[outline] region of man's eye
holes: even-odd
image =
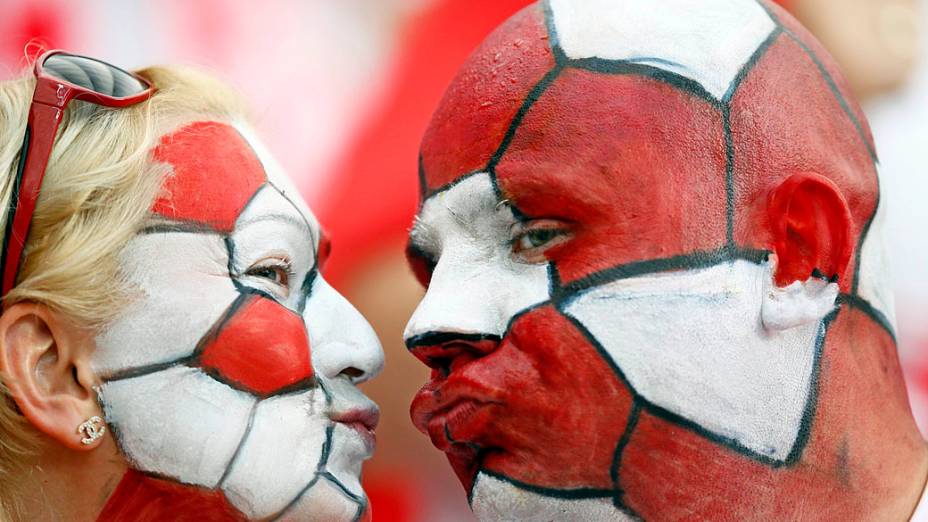
[[[245,272],[245,275],[258,278],[265,279],[281,286],[289,286],[290,273],[288,268],[281,266],[257,266],[251,268]]]
[[[568,241],[572,237],[568,227],[562,222],[551,220],[540,220],[537,222],[519,225],[520,230],[514,230],[512,242],[512,254],[516,260],[525,263],[543,263],[547,261],[545,254],[550,248]]]
[[[526,250],[542,246],[561,234],[563,231],[551,229],[541,229],[539,230],[529,230],[522,234],[519,239],[519,246],[520,250]]]

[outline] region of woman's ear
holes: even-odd
[[[777,259],[776,271],[774,275],[777,286],[784,287],[796,281],[805,282],[812,276],[835,281],[848,276],[847,271],[853,247],[853,240],[851,236],[851,219],[848,204],[839,189],[831,180],[814,173],[797,173],[784,180],[770,195],[767,207],[769,222],[772,228],[773,249]]]
[[[22,413],[34,427],[66,447],[79,451],[93,449],[99,445],[101,438],[88,437],[88,432],[78,428],[93,417],[102,417],[93,386],[99,384],[90,367],[90,358],[94,345],[94,336],[87,330],[76,325],[44,305],[31,303],[17,303],[5,310],[0,318],[0,375]],[[101,421],[93,423],[98,431],[103,428]],[[89,443],[83,443],[85,439],[95,439]]]

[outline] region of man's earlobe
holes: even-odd
[[[42,304],[17,303],[5,310],[0,318],[0,375],[20,410],[33,426],[59,443],[74,450],[86,450],[98,447],[104,427],[102,421],[95,422],[93,428],[87,425],[88,420],[102,415],[95,396],[95,378],[89,364],[94,342],[92,335]]]
[[[846,277],[854,244],[851,231],[851,219],[848,204],[838,187],[829,179],[814,173],[799,173],[791,176],[781,183],[769,196],[767,208],[773,243],[772,247],[777,259],[777,264],[774,276],[777,286],[785,287],[796,281],[802,282],[815,278],[839,281]]]

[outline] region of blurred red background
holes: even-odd
[[[268,145],[296,181],[334,241],[327,276],[371,321],[382,338],[388,362],[383,376],[365,388],[384,410],[377,455],[366,467],[365,481],[372,498],[375,521],[472,520],[456,480],[441,456],[408,422],[408,402],[427,372],[403,348],[402,329],[422,292],[405,267],[402,246],[416,206],[418,142],[432,111],[460,62],[494,27],[530,0],[272,0],[258,4],[223,0],[132,2],[117,0],[4,0],[0,13],[0,80],[22,75],[30,48],[57,47],[102,58],[130,69],[156,63],[185,63],[207,68],[241,90],[251,102],[257,126]],[[928,52],[915,40],[916,21],[927,19],[924,7],[913,0],[791,0],[784,3],[817,34],[843,64],[869,115],[880,154],[885,197],[889,205],[887,237],[896,274],[899,349],[909,381],[911,403],[924,432],[928,433],[928,322],[923,319],[928,300],[928,178],[928,102]]]

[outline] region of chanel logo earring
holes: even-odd
[[[106,431],[106,427],[102,420],[99,416],[93,416],[78,426],[77,431],[78,434],[83,436],[81,442],[85,445],[91,444],[103,436]]]

